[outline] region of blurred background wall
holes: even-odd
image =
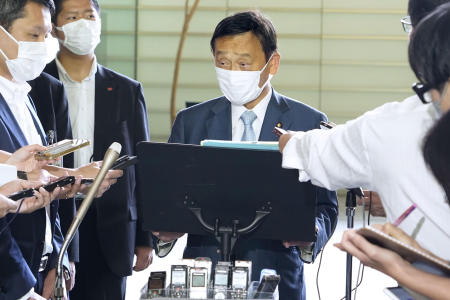
[[[399,19],[407,14],[407,0],[201,0],[190,26],[183,52],[177,96],[177,109],[183,108],[186,101],[204,101],[221,95],[215,75],[209,41],[216,24],[224,17],[235,12],[248,9],[259,9],[273,21],[278,34],[279,48],[282,58],[279,72],[272,81],[273,85],[279,92],[299,100],[325,112],[331,121],[342,123],[386,102],[402,100],[412,93],[410,87],[415,79],[407,64],[407,35],[402,29]],[[97,51],[99,62],[142,82],[147,102],[152,139],[156,141],[166,141],[170,133],[170,93],[176,53],[184,18],[185,0],[100,0],[103,31],[102,42]]]

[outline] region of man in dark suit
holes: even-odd
[[[27,41],[38,50],[45,37],[51,29],[50,14],[54,7],[52,1],[37,0],[29,1],[5,0],[0,3],[0,25],[11,35],[2,40],[1,48],[4,54],[3,58],[8,58],[8,63],[2,59],[0,65],[0,148],[11,153],[31,142],[45,144],[45,137],[34,109],[33,104],[26,94],[19,94],[10,92],[29,88],[24,80],[35,73],[40,74],[39,65],[45,66],[45,61],[39,61],[40,56],[36,55],[33,61],[28,63],[30,74],[24,74],[17,71],[19,65],[25,66],[20,56],[15,60],[17,43],[13,40]],[[55,267],[62,237],[57,211],[58,207],[58,201],[53,201],[48,209],[44,208],[28,215],[19,215],[9,226],[8,231],[0,237],[1,248],[0,253],[2,264],[2,272],[10,272],[10,277],[1,282],[0,291],[0,299],[15,299],[25,296],[34,298],[38,296],[30,289],[35,288],[37,293],[41,293],[44,287],[44,282],[47,278],[47,272]],[[36,36],[32,41],[29,33],[29,28],[35,28]],[[20,111],[20,105],[25,105],[20,116],[14,112]],[[18,48],[19,55],[27,55],[21,52],[19,43]],[[45,285],[51,285],[51,281],[47,281]]]
[[[169,141],[175,143],[198,144],[204,139],[277,141],[277,137],[272,131],[275,126],[290,130],[319,128],[319,122],[327,120],[324,114],[306,105],[277,93],[270,85],[270,78],[277,72],[280,56],[277,51],[276,33],[270,21],[258,12],[244,12],[227,17],[218,24],[211,40],[211,45],[215,60],[217,77],[224,96],[199,104],[179,112],[175,121]],[[317,211],[316,220],[317,240],[314,244],[298,241],[241,240],[237,242],[232,254],[235,260],[252,260],[252,280],[259,280],[260,271],[264,268],[274,269],[282,277],[279,287],[280,299],[305,299],[305,288],[303,284],[303,261],[312,262],[334,231],[337,214],[336,193],[317,188]],[[220,249],[216,239],[193,235],[189,235],[184,257],[193,258],[201,256],[211,257],[214,263],[220,259]]]
[[[94,51],[100,40],[100,23],[98,2],[94,0],[55,0],[56,13],[53,19],[54,28],[53,35],[60,40],[60,50],[56,60],[47,65],[44,71],[62,81],[67,92],[73,138],[91,138],[93,147],[84,152],[75,153],[75,167],[91,159],[100,160],[110,143],[116,141],[122,144],[122,154],[134,155],[137,142],[149,140],[146,106],[141,85],[132,79],[106,68],[97,63]],[[124,299],[126,278],[133,270],[138,271],[145,269],[152,262],[152,237],[150,232],[143,231],[137,223],[138,213],[135,195],[136,184],[134,167],[129,167],[124,172],[124,177],[90,208],[79,230],[80,240],[80,262],[76,264],[77,270],[77,281],[70,295],[71,299]],[[133,261],[134,253],[138,257],[133,269]]]
[[[33,100],[37,113],[47,137],[49,143],[55,143],[67,139],[72,139],[72,133],[68,107],[68,103],[63,84],[52,76],[46,73],[42,73],[39,77],[29,82],[31,89],[29,95]],[[64,236],[69,228],[76,213],[75,199],[69,199],[60,202],[58,211],[60,218],[62,232]],[[75,282],[75,262],[79,262],[79,235],[77,233],[72,240],[67,252],[70,263],[70,281],[66,281],[66,287],[70,292]],[[62,157],[62,165],[67,168],[74,168],[73,153]]]

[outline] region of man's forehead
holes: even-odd
[[[81,10],[84,12],[91,12],[96,11],[91,1],[89,0],[67,0],[62,2],[62,11],[66,13],[69,13],[78,12]]]
[[[24,25],[31,29],[47,33],[52,30],[51,19],[51,15],[49,10],[45,7],[31,2],[25,6],[24,13],[22,18],[16,20],[18,25]]]
[[[243,52],[237,51],[217,50],[216,51],[216,55],[230,55],[242,57],[246,58],[250,58],[252,57],[251,53],[247,52],[248,51]]]
[[[232,52],[242,54],[250,54],[250,55],[256,51],[263,51],[261,44],[258,38],[251,32],[247,32],[242,34],[236,35],[230,35],[217,38],[215,42],[215,46],[216,50],[223,51],[231,51],[232,48]]]

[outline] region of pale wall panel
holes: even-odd
[[[407,37],[401,30],[399,19],[406,14],[407,0],[346,0],[324,0],[323,17],[321,13],[321,1],[313,0],[228,0],[201,0],[199,10],[193,18],[185,44],[179,80],[180,85],[177,94],[177,109],[183,108],[186,100],[203,101],[220,95],[216,80],[209,44],[209,40],[216,24],[225,16],[239,9],[258,8],[274,22],[279,36],[279,48],[282,55],[280,70],[273,80],[274,87],[280,92],[322,110],[335,122],[342,122],[390,100],[403,98],[410,94],[410,84],[416,80],[407,65]],[[137,79],[143,82],[147,99],[152,137],[164,140],[169,134],[169,100],[175,57],[184,16],[184,0],[139,0],[138,49],[138,60]],[[116,33],[103,36],[103,41],[97,52],[99,56],[104,56],[106,65],[133,77],[134,68],[134,0],[103,0],[100,5],[106,5],[104,12],[106,23],[103,28],[105,33]]]
[[[323,41],[323,58],[325,61],[330,60],[339,60],[347,62],[345,63],[362,61],[371,62],[381,62],[402,63],[407,66],[407,40],[359,40],[332,39]]]
[[[324,65],[322,73],[322,83],[325,88],[344,88],[355,89],[359,88],[386,89],[405,89],[411,86],[414,80],[408,67],[397,67],[375,66],[368,67],[362,66],[352,66]]]
[[[374,36],[381,35],[385,35],[389,36],[393,35],[402,36],[404,32],[400,22],[402,15],[384,14],[376,14],[364,13],[360,14],[340,13],[325,13],[323,19],[323,34],[350,35],[370,35]]]
[[[346,1],[338,0],[323,0],[325,9],[326,8],[354,9],[371,10],[397,10],[406,12],[407,5],[409,0],[344,0]]]
[[[103,30],[107,29],[109,31],[119,31],[134,32],[135,26],[135,9],[107,9],[101,9],[101,14]]]
[[[274,82],[284,86],[315,87],[319,87],[319,74],[320,68],[316,65],[305,65],[301,66],[288,64],[281,65],[278,73],[274,78]],[[212,60],[211,62],[183,62],[180,67],[179,84],[201,85],[198,87],[202,89],[202,85],[208,87],[217,85],[215,70]],[[173,70],[174,66],[173,62],[140,62],[138,66],[138,78],[146,84],[150,83],[155,85],[160,84],[170,86],[173,76]]]
[[[387,93],[383,92],[378,93],[372,92],[340,92],[336,91],[330,92],[324,91],[322,94],[322,108],[324,112],[328,114],[331,121],[335,121],[331,118],[338,117],[345,117],[347,118],[359,116],[368,110],[375,108],[387,102],[400,101],[411,95],[411,93],[405,92],[395,93],[391,92]]]
[[[156,57],[159,58],[169,58],[175,60],[179,42],[179,36],[142,36],[139,40],[139,44],[138,46],[140,58]],[[185,41],[183,52],[183,59],[189,58],[204,59],[213,59],[210,48],[210,37],[188,36]]]

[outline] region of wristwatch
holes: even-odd
[[[162,258],[166,256],[170,253],[174,246],[176,242],[176,240],[168,242],[164,242],[159,239],[158,240],[156,246],[156,251],[155,251],[158,257]]]
[[[314,253],[315,243],[312,243],[311,245],[303,247],[297,247],[299,251],[300,258],[301,258],[303,262],[308,263],[312,263],[313,261]]]
[[[17,170],[17,178],[20,179],[24,180],[28,180],[27,174],[26,172]]]

